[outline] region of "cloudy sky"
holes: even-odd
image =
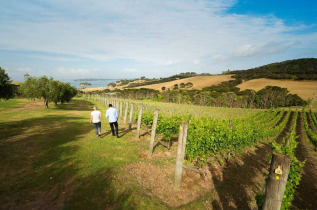
[[[94,78],[106,78],[113,79],[134,78],[145,76],[150,78],[170,76],[182,72],[192,71],[218,74],[226,70],[245,69],[269,63],[292,59],[310,57],[317,57],[317,0],[206,0],[82,0],[0,0],[0,64],[13,80],[22,80],[25,73],[35,76],[47,75],[59,79]]]

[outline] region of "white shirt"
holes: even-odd
[[[98,123],[102,121],[100,119],[101,113],[102,112],[95,110],[97,111],[93,111],[92,110],[91,115],[93,119],[92,122],[94,123]]]
[[[110,107],[106,112],[106,118],[108,118],[109,122],[109,123],[116,122],[118,118],[118,113],[116,109],[112,107]]]

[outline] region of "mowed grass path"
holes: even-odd
[[[14,111],[15,105],[1,106],[1,111],[6,110],[0,114],[0,209],[165,209],[169,208],[159,200],[148,196],[146,191],[137,184],[125,171],[124,167],[136,161],[140,161],[138,152],[148,147],[148,142],[144,141],[139,142],[130,140],[135,134],[127,131],[121,125],[119,133],[122,137],[118,139],[109,135],[109,125],[104,117],[105,107],[99,106],[103,116],[102,125],[103,138],[97,138],[89,118],[93,105],[98,103],[76,99],[67,104],[55,106],[51,103],[49,110],[38,106],[23,110]],[[19,104],[22,106],[28,103],[23,99],[15,99],[16,101],[0,102],[4,103]]]

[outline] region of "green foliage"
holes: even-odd
[[[281,111],[279,115],[275,115],[273,121],[271,118],[272,115],[268,114],[269,117],[259,120],[256,116],[246,119],[235,119],[231,120],[232,130],[230,127],[230,120],[221,120],[204,118],[198,119],[192,119],[189,127],[186,151],[186,156],[190,161],[205,162],[208,156],[217,153],[221,154],[234,153],[238,153],[242,151],[242,149],[255,145],[259,140],[264,139],[277,134],[285,127],[290,115],[289,111],[286,116],[280,124],[276,126],[275,125],[283,115],[284,111]],[[277,112],[273,112],[274,115]]]
[[[10,85],[10,78],[6,72],[5,71],[5,70],[0,67],[0,99],[4,99],[6,100],[14,97],[14,87],[11,83]]]
[[[317,127],[317,121],[315,113],[311,110],[313,109],[310,109],[310,112],[311,118],[315,126]]]
[[[302,109],[303,121],[305,130],[307,134],[307,135],[314,145],[315,144],[317,147],[317,135],[309,128],[306,114],[305,108]],[[312,111],[311,113],[313,114]],[[313,120],[315,123],[314,119]],[[315,119],[316,121],[316,118]]]
[[[280,120],[284,113],[283,109],[280,113],[277,109],[265,112],[261,112],[257,115],[252,115],[251,117],[228,120],[212,119],[205,117],[198,118],[188,115],[178,115],[171,112],[169,116],[160,114],[158,119],[157,132],[163,134],[165,139],[169,140],[173,136],[177,136],[179,129],[179,125],[181,121],[188,121],[189,123],[186,152],[186,157],[189,161],[193,161],[199,163],[204,163],[210,155],[216,154],[239,153],[245,148],[255,145],[259,140],[267,138],[276,134],[283,129],[289,118],[290,114],[289,111],[280,124],[276,125],[276,123]],[[144,112],[142,118],[142,123],[147,126],[153,125],[153,113]]]
[[[188,121],[190,118],[190,116],[179,116],[175,115],[170,117],[161,115],[159,115],[157,127],[156,132],[162,134],[163,134],[165,140],[170,140],[171,138],[172,137],[177,135],[179,131],[179,126],[181,121]],[[152,125],[153,121],[153,118],[154,114],[147,113],[143,113],[142,118],[142,123],[147,126]]]
[[[44,104],[47,108],[49,102],[53,102],[56,104],[59,102],[63,103],[68,102],[77,94],[77,92],[76,88],[72,86],[68,83],[64,83],[59,81],[53,80],[53,78],[50,78],[50,79],[45,76],[39,77],[41,78],[31,77],[27,75],[26,77],[26,81],[19,87],[19,89],[23,96],[28,98],[31,99],[39,98],[44,100]]]

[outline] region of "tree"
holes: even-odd
[[[23,96],[24,96],[30,99],[43,99],[45,107],[48,108],[48,106],[49,102],[53,102],[56,104],[59,102],[63,103],[65,102],[69,102],[77,93],[77,92],[76,88],[72,86],[68,83],[65,83],[58,81],[53,80],[53,78],[48,79],[45,75],[39,78],[34,77],[26,76],[26,81],[21,85],[19,89]]]
[[[166,87],[164,86],[160,88],[162,89],[160,90],[165,91],[166,89]]]
[[[14,88],[12,84],[10,82],[10,77],[5,72],[5,70],[0,67],[0,99],[4,99],[7,100],[14,97]]]
[[[180,88],[185,88],[186,84],[185,86],[185,83],[181,83],[180,86]]]
[[[187,82],[186,85],[187,88],[189,88],[193,87],[193,83],[189,82]]]
[[[173,87],[174,90],[178,89],[178,84],[174,84]]]

